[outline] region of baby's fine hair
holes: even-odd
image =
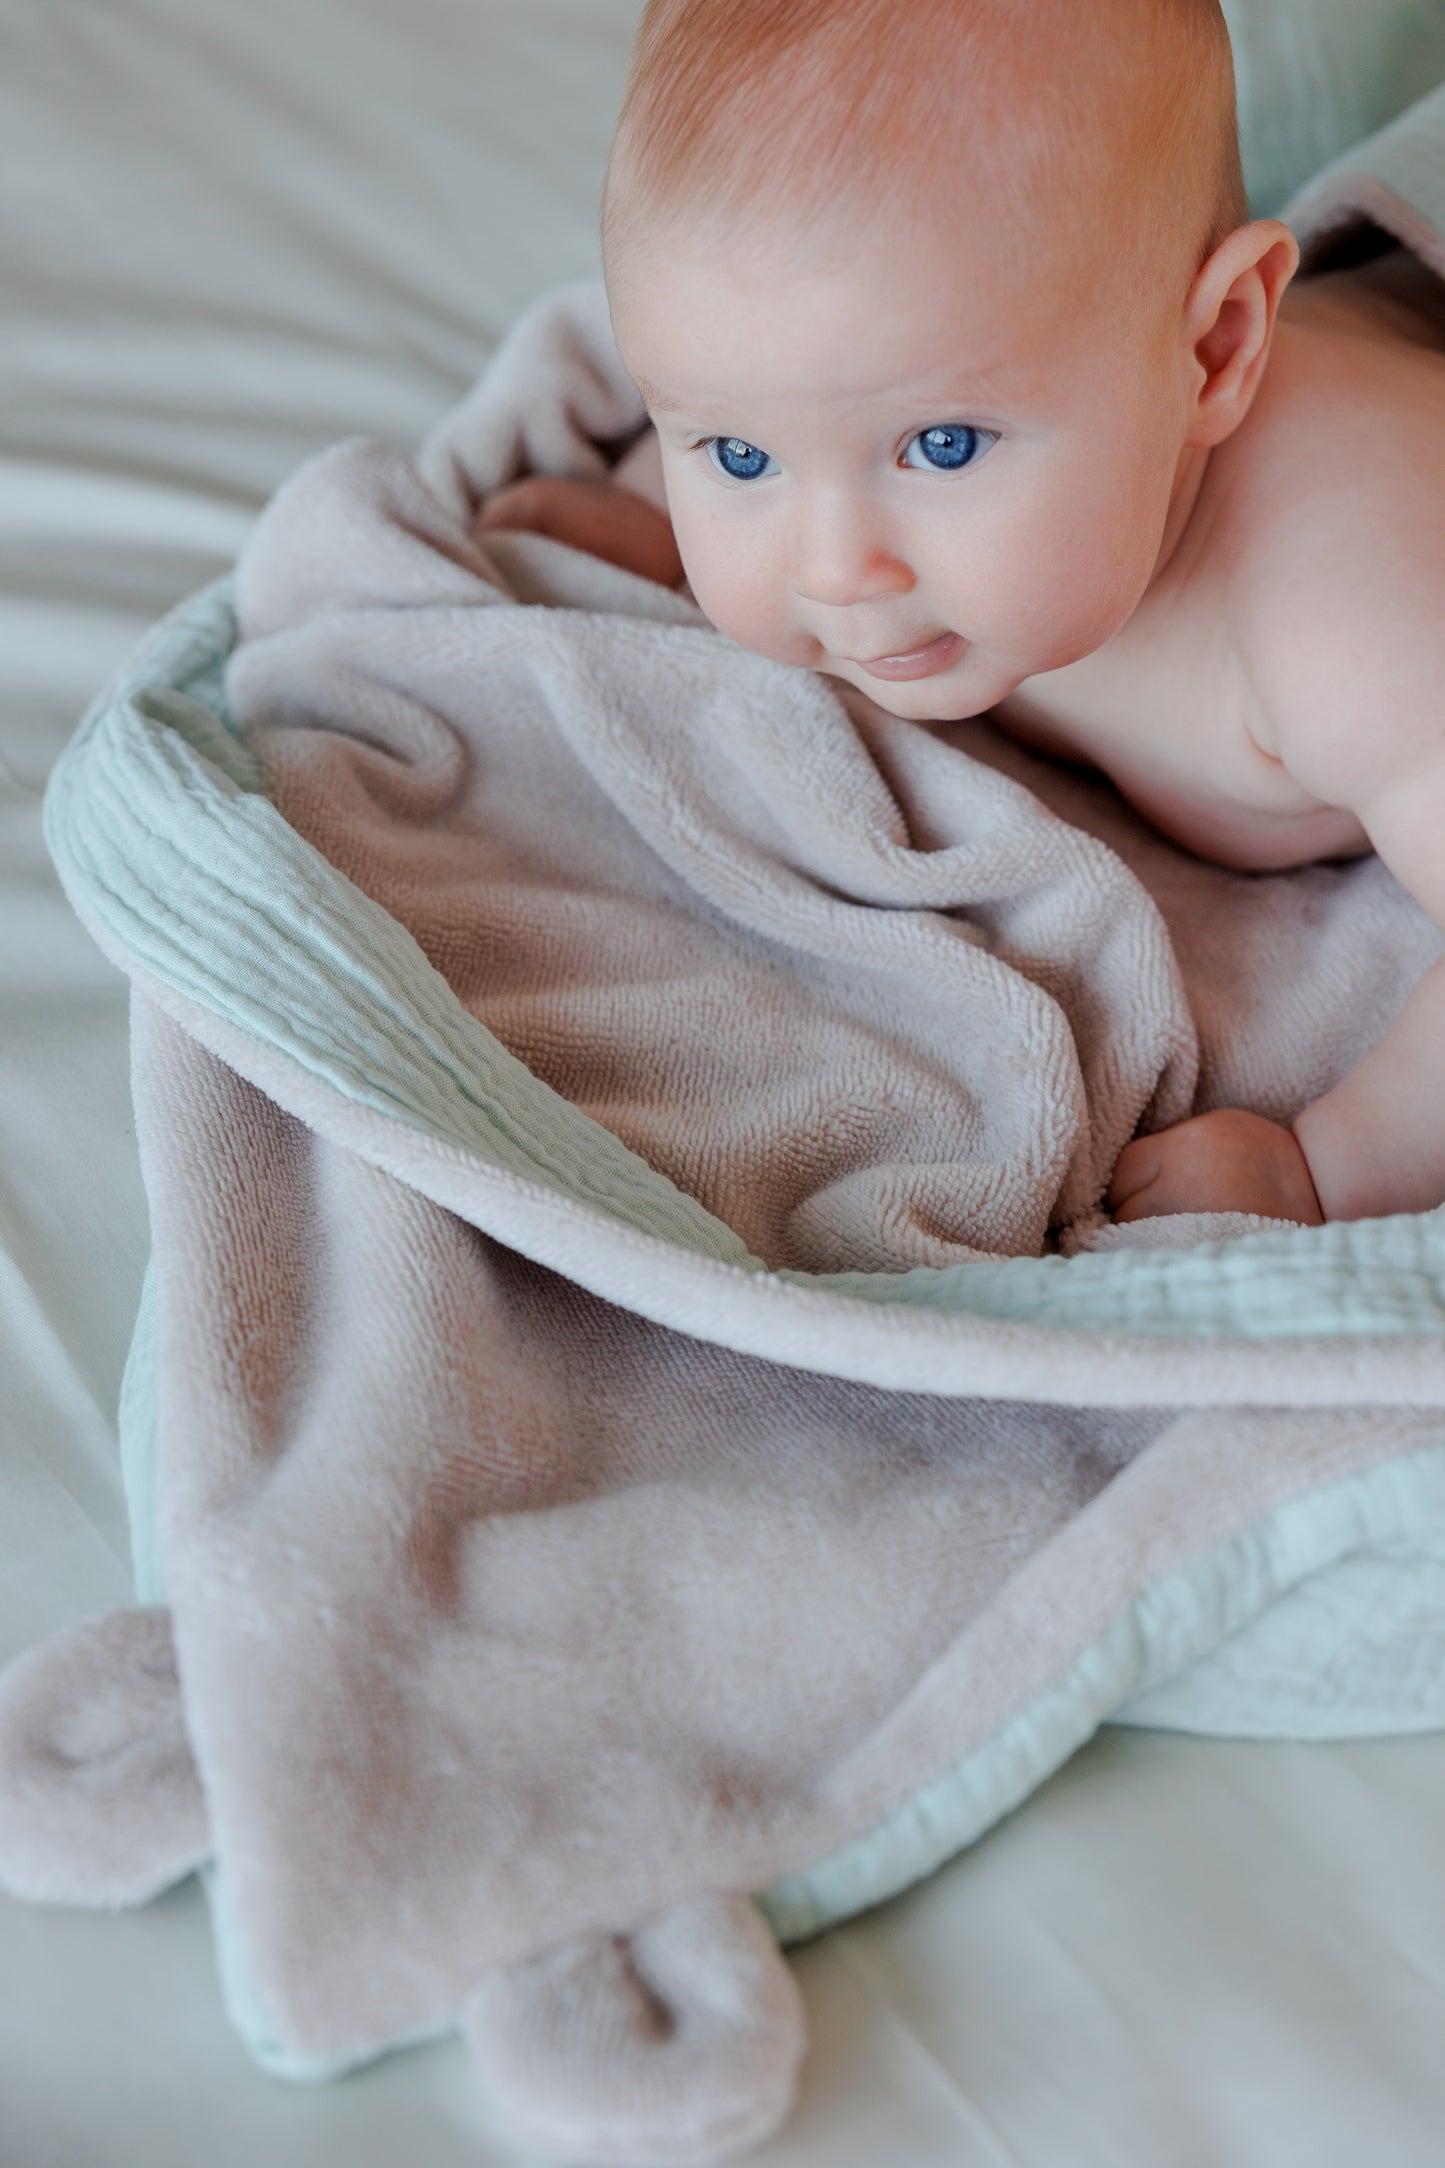
[[[962,151],[991,193],[1030,204],[1099,205],[1099,217],[1132,218],[1153,237],[1186,232],[1197,263],[1250,214],[1241,174],[1230,39],[1218,0],[650,0],[642,19],[604,191],[603,244],[609,260],[654,222],[684,213],[768,210],[806,221],[837,205],[906,210]]]

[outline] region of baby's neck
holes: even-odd
[[[1199,502],[1210,459],[1209,447],[1186,446],[1181,452],[1172,489],[1168,514],[1158,553],[1146,593],[1158,584],[1184,544]]]

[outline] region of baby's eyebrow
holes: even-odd
[[[961,413],[980,398],[988,402],[1000,395],[999,379],[1006,373],[1000,368],[970,369],[963,384],[955,383],[951,389],[920,389],[895,396],[899,405],[906,404],[919,410],[936,407],[940,414],[956,409]],[[685,414],[698,412],[692,403],[671,396],[641,376],[634,376],[633,381],[644,405],[650,413]]]
[[[643,378],[634,376],[633,382],[647,410],[676,413],[684,411],[683,402],[673,399]]]

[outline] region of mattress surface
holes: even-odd
[[[124,990],[64,906],[39,840],[39,789],[86,700],[153,617],[225,567],[274,484],[309,451],[355,430],[411,446],[468,379],[514,313],[546,285],[593,269],[597,183],[637,10],[633,0],[173,0],[0,0],[0,135],[7,173],[0,352],[0,1657],[130,1594],[113,1409],[148,1243],[126,1089]],[[1172,2168],[1438,2164],[1445,2097],[1445,1739],[1338,1746],[1236,1743],[1106,1732],[1019,1814],[926,1887],[797,1953],[813,2038],[802,2109],[761,2161],[833,2168]],[[221,2011],[201,1895],[191,1884],[142,1913],[111,1918],[0,1908],[0,2160],[6,2168],[250,2168],[265,2158],[325,2168],[506,2163],[454,2041],[399,2055],[337,2086],[286,2088],[252,2068]],[[1261,203],[1445,71],[1445,20],[1434,0],[1370,9],[1236,6]]]

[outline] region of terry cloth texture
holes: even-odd
[[[91,717],[51,788],[51,842],[73,901],[135,986],[135,1097],[156,1254],[123,1413],[144,1611],[94,1623],[24,1659],[0,1683],[0,1877],[44,1901],[135,1902],[209,1854],[228,1998],[254,2049],[277,2069],[318,2073],[460,2022],[497,2110],[521,2139],[570,2159],[706,2161],[755,2141],[786,2112],[802,2042],[797,2000],[770,1935],[807,1933],[921,1875],[1017,1802],[1106,1717],[1316,1736],[1445,1722],[1433,1589],[1445,1540],[1445,1224],[1440,1215],[1310,1230],[1187,1221],[1124,1238],[1097,1210],[1114,1156],[1137,1125],[1228,1102],[1286,1118],[1377,1039],[1442,941],[1374,859],[1262,879],[1201,865],[1151,833],[1103,786],[1013,748],[983,722],[925,729],[731,648],[686,601],[540,538],[471,535],[474,505],[512,472],[593,470],[639,423],[595,294],[572,291],[532,314],[421,460],[351,442],[303,468],[262,519],[235,581],[171,619]]]

